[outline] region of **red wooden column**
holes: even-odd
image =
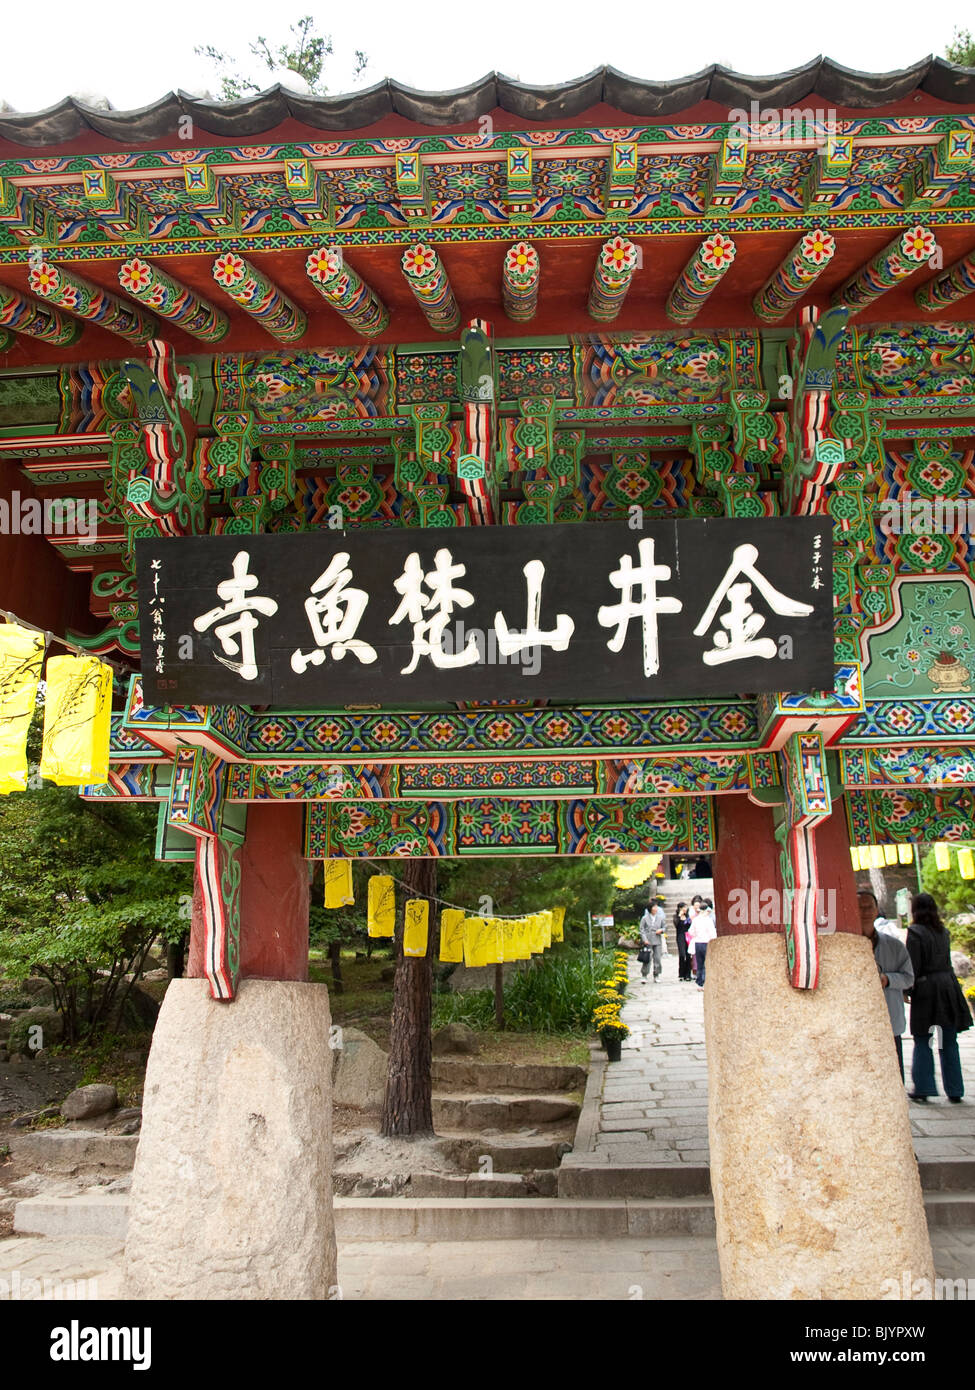
[[[757,804],[744,794],[724,794],[716,797],[717,851],[713,858],[714,899],[718,936],[784,931],[782,924],[761,923],[752,905],[758,905],[763,890],[772,889],[781,896],[783,885],[779,864],[780,845],[776,839],[773,808]],[[831,815],[816,827],[814,832],[820,884],[825,892],[835,891],[835,930],[859,934],[855,880],[850,855],[850,844],[842,802],[837,802]],[[747,895],[748,914],[735,910],[734,917],[746,916],[746,920],[729,921],[729,906],[742,903],[741,890]]]
[[[252,978],[306,982],[308,978],[308,925],[309,891],[308,865],[302,854],[303,810],[302,803],[256,803],[248,808],[246,839],[240,851],[241,869],[240,900],[240,979]],[[186,974],[192,977],[204,977],[204,927],[202,890],[198,875],[194,885],[193,916]]]
[[[13,612],[24,621],[63,636],[69,627],[85,632],[95,630],[95,622],[88,607],[89,576],[70,572],[45,535],[21,534],[12,525],[8,533],[0,536],[0,606]],[[22,500],[38,500],[39,494],[8,457],[0,458],[0,497],[19,519]]]

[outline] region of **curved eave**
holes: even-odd
[[[452,126],[468,123],[498,108],[527,121],[547,122],[576,116],[602,103],[628,115],[644,118],[666,117],[709,100],[732,109],[756,101],[779,109],[799,104],[813,93],[843,108],[877,108],[919,91],[945,103],[975,106],[975,71],[930,56],[905,70],[882,74],[862,73],[821,57],[797,69],[769,76],[749,76],[715,64],[689,76],[668,81],[641,80],[607,66],[556,86],[530,86],[493,72],[468,86],[445,92],[422,92],[388,79],[362,91],[337,96],[303,97],[278,86],[236,102],[201,101],[181,91],[133,111],[102,111],[69,98],[41,112],[0,114],[0,138],[28,146],[54,146],[91,132],[124,144],[165,137],[187,114],[206,133],[227,138],[254,137],[293,119],[310,128],[333,131],[364,128],[393,115],[427,126]]]

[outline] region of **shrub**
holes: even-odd
[[[593,1012],[598,1002],[598,991],[609,978],[613,968],[612,952],[594,954],[591,962],[588,949],[568,947],[534,959],[509,977],[504,986],[504,1013],[506,1027],[519,1032],[587,1034]],[[494,1024],[494,993],[490,989],[437,997],[434,1002],[434,1026],[439,1027],[449,1022],[463,1022],[476,1029],[488,1029]]]

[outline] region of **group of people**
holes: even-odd
[[[950,1102],[959,1104],[965,1094],[957,1039],[958,1033],[972,1027],[972,1015],[951,965],[949,935],[941,919],[934,898],[925,892],[914,896],[906,944],[890,932],[878,930],[878,903],[873,891],[864,888],[857,893],[861,931],[871,942],[891,1022],[902,1081],[904,1077],[902,1035],[906,1024],[905,999],[910,998],[910,1030],[913,1038],[912,1085],[909,1098],[922,1104],[938,1094],[930,1038],[931,1028],[937,1026],[940,1032],[940,1066],[944,1090]]]
[[[693,975],[699,988],[703,989],[705,981],[707,945],[717,934],[713,903],[710,899],[695,894],[690,905],[679,903],[674,915],[674,922],[679,962],[678,977],[681,982],[690,982]],[[641,917],[639,927],[641,945],[638,958],[641,962],[641,973],[644,980],[648,979],[652,963],[654,982],[660,978],[665,939],[666,921],[662,898],[653,898]]]

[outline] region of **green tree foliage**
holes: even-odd
[[[956,28],[951,41],[946,50],[946,57],[952,62],[965,67],[975,67],[975,42],[970,31],[966,29]]]
[[[179,940],[189,926],[192,880],[190,866],[161,865],[153,859],[154,808],[128,803],[82,801],[72,789],[45,786],[0,798],[0,971],[15,981],[32,974],[46,976],[54,991],[54,1005],[63,1018],[66,1041],[87,1040],[117,1016],[156,939]]]
[[[609,980],[613,967],[613,950],[607,949],[591,957],[588,946],[578,948],[553,946],[551,950],[516,969],[504,985],[504,1014],[506,1027],[518,1032],[557,1033],[584,1035],[591,1033],[593,1012],[598,1000],[598,988]],[[433,1027],[438,1028],[450,1022],[463,1022],[476,1029],[487,1030],[495,1026],[494,994],[491,989],[437,995],[434,1005]]]
[[[975,948],[975,932],[972,927],[954,923],[949,920],[961,914],[975,914],[975,880],[964,879],[958,871],[956,850],[963,846],[951,844],[951,866],[943,872],[937,869],[933,848],[923,857],[921,871],[923,888],[934,897],[938,905],[941,916],[949,927],[953,943],[970,952]]]
[[[321,95],[327,91],[323,81],[324,60],[333,55],[332,38],[317,33],[314,18],[308,14],[289,27],[290,38],[273,46],[263,35],[248,46],[250,54],[270,71],[283,67],[304,77],[314,94]],[[259,92],[262,88],[239,71],[240,62],[212,45],[199,45],[193,50],[197,55],[207,58],[220,70],[221,99],[237,100],[252,92]],[[355,50],[355,76],[365,69],[369,60],[361,50]]]

